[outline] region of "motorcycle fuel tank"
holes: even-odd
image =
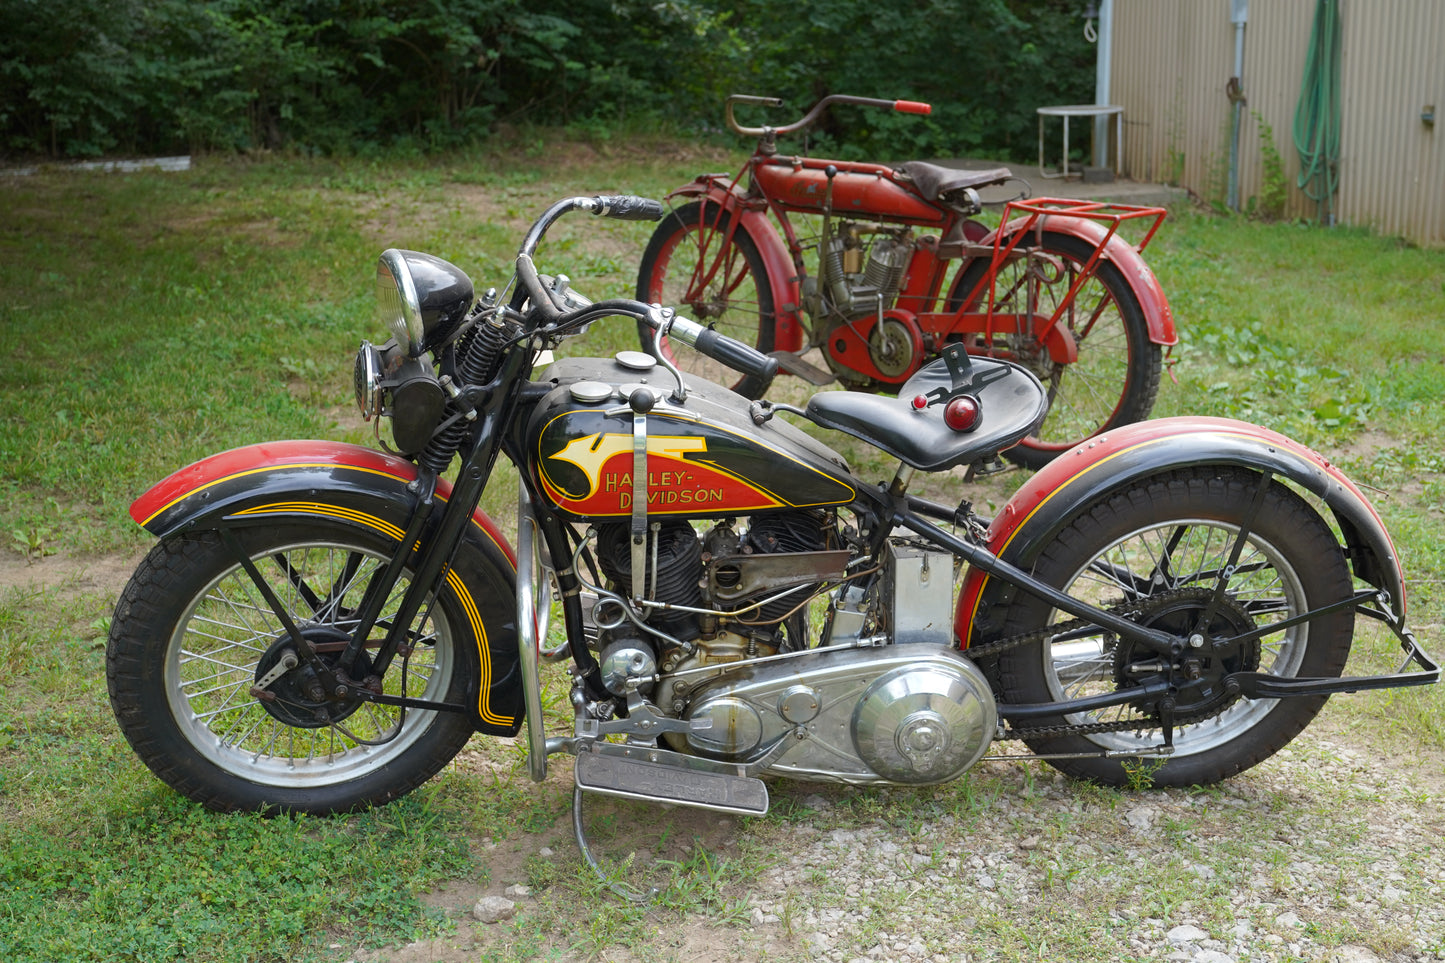
[[[778,417],[754,426],[748,412],[749,400],[711,383],[687,377],[688,395],[681,405],[670,400],[675,381],[668,370],[648,366],[649,356],[624,351],[618,359],[566,359],[549,366],[539,378],[557,385],[535,408],[526,428],[525,444],[536,455],[537,483],[561,511],[580,518],[631,516],[638,487],[635,483],[637,430],[628,400],[638,388],[650,388],[656,403],[645,416],[646,476],[644,485],[649,513],[699,517],[754,514],[761,511],[846,504],[855,498],[854,482],[842,457]]]

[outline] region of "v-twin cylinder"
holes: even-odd
[[[685,737],[691,750],[715,758],[742,759],[776,747],[781,740],[792,743],[769,767],[771,772],[811,779],[858,784],[885,782],[912,784],[939,783],[955,778],[982,758],[995,734],[997,719],[994,697],[982,672],[957,650],[923,643],[861,648],[823,648],[799,657],[739,669],[696,690],[684,717],[692,723]]]

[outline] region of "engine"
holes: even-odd
[[[972,662],[950,647],[953,557],[901,543],[891,545],[878,565],[850,580],[849,558],[832,511],[799,510],[754,516],[742,530],[726,519],[700,534],[687,520],[669,518],[653,527],[646,552],[646,631],[624,615],[617,600],[604,600],[593,613],[599,628],[596,644],[605,687],[620,698],[639,693],[663,713],[690,720],[688,732],[668,732],[663,737],[674,750],[724,759],[744,759],[778,752],[770,768],[810,778],[852,782],[933,783],[953,778],[982,757],[998,721],[989,684]],[[632,549],[628,522],[598,526],[596,556],[610,591],[625,599],[632,589]],[[825,615],[815,624],[816,648],[809,636],[809,603],[832,586]],[[745,660],[787,653],[791,656],[732,669]]]
[[[808,308],[814,317],[833,316],[847,320],[869,315],[877,315],[893,306],[915,245],[910,230],[853,222],[844,222],[828,237],[824,238],[820,287],[813,290]]]
[[[614,695],[625,696],[629,678],[670,672],[684,666],[720,666],[743,659],[806,647],[807,604],[826,584],[843,579],[849,552],[830,548],[838,541],[835,515],[823,510],[799,510],[755,516],[746,529],[738,532],[732,519],[719,522],[701,536],[687,520],[668,517],[651,533],[646,553],[646,624],[657,632],[646,632],[616,610],[616,603],[603,603],[597,614],[597,647],[605,685]],[[633,583],[630,527],[625,521],[598,526],[596,557],[610,590],[626,598]],[[661,708],[679,711],[685,704],[682,692],[652,693]]]

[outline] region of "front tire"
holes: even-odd
[[[775,348],[774,296],[763,259],[751,237],[740,227],[727,242],[731,216],[710,202],[705,213],[702,203],[691,202],[666,215],[652,236],[640,262],[636,299],[673,308],[693,320],[766,354]],[[662,344],[663,355],[683,372],[730,387],[749,398],[759,398],[766,386],[751,376],[740,379],[734,370],[686,346],[675,346],[665,338]],[[653,329],[639,321],[639,334],[644,351],[654,354]]]
[[[290,636],[277,615],[215,532],[163,540],[144,559],[118,602],[106,653],[111,704],[124,735],[145,764],[170,787],[212,809],[328,814],[384,804],[405,794],[438,772],[467,741],[474,727],[465,713],[407,710],[359,701],[354,705],[308,702],[298,669],[277,680],[269,691],[279,696],[265,704],[250,692],[259,675],[275,665]],[[325,652],[342,646],[370,578],[386,564],[398,543],[377,533],[321,520],[237,532],[242,545],[298,629]],[[479,684],[475,642],[462,603],[448,583],[424,623],[414,628],[412,656],[397,659],[385,676],[384,693],[457,703],[476,698]],[[380,638],[410,579],[404,574],[385,604],[372,638]]]
[[[1234,548],[1243,515],[1257,493],[1260,476],[1244,470],[1196,468],[1145,479],[1084,508],[1039,555],[1033,572],[1044,581],[1102,608],[1123,602],[1141,621],[1178,634],[1189,633],[1207,607]],[[1221,640],[1307,612],[1349,596],[1352,583],[1340,546],[1323,519],[1293,491],[1271,481],[1206,635]],[[1214,783],[1256,765],[1293,740],[1324,706],[1326,696],[1252,700],[1217,698],[1182,706],[1175,728],[1175,753],[1150,775],[1153,786],[1178,786]],[[1002,655],[997,665],[1004,703],[1044,703],[1116,691],[1140,677],[1155,653],[1131,648],[1111,634],[1094,628],[1089,634],[1065,633]],[[1343,671],[1351,646],[1354,612],[1348,608],[1263,637],[1256,646],[1197,650],[1211,655],[1203,670],[1211,680],[1233,671],[1257,671],[1283,677],[1337,677]],[[1141,751],[1160,743],[1158,717],[1125,707],[1027,722],[1025,728],[1120,723],[1120,731],[1031,737],[1024,741],[1038,755]],[[1135,783],[1140,768],[1098,757],[1046,760],[1066,774],[1110,785]],[[1043,601],[1025,597],[1010,606],[1003,636],[1032,632],[1067,619]]]

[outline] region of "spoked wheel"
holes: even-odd
[[[641,259],[636,299],[673,308],[686,317],[767,354],[775,345],[773,294],[761,256],[751,238],[740,229],[729,240],[730,218],[714,204],[704,205],[693,201],[668,214],[656,229]],[[684,372],[728,386],[751,398],[759,397],[764,387],[751,377],[739,380],[737,372],[684,345],[675,346],[665,339],[661,348],[666,358]],[[639,332],[644,350],[654,352],[652,329],[639,321]]]
[[[1151,777],[1155,785],[1173,786],[1212,783],[1255,765],[1289,743],[1321,709],[1326,697],[1253,700],[1230,695],[1223,680],[1230,672],[1257,671],[1283,677],[1337,677],[1344,669],[1352,639],[1354,611],[1346,609],[1246,642],[1238,637],[1350,596],[1352,584],[1340,546],[1322,518],[1289,488],[1271,482],[1230,568],[1241,530],[1261,479],[1250,472],[1199,468],[1147,479],[1085,508],[1040,555],[1034,573],[1070,594],[1175,635],[1198,635],[1197,644],[1174,658],[1125,642],[1095,627],[1062,629],[1042,642],[1004,653],[997,666],[1006,703],[1043,703],[1098,695],[1166,679],[1179,685],[1174,714],[1174,752]],[[1149,704],[1019,723],[1031,749],[1039,755],[1143,751],[1160,744],[1159,718]],[[1003,634],[1011,636],[1071,622],[1045,602],[1026,598],[1012,605]],[[1120,759],[1088,758],[1047,760],[1065,773],[1112,785],[1127,784],[1131,774]],[[1100,731],[1056,735],[1057,727],[1091,726]],[[1224,594],[1216,597],[1219,580],[1226,579]]]
[[[1157,394],[1162,366],[1162,349],[1150,341],[1142,307],[1118,267],[1102,260],[1061,317],[1077,348],[1077,361],[1059,364],[1029,336],[996,334],[991,344],[977,344],[978,350],[1025,365],[1038,376],[1048,392],[1049,412],[1037,433],[1004,454],[1011,460],[1035,470],[1089,436],[1149,417]],[[994,312],[998,315],[1054,315],[1094,251],[1087,242],[1070,235],[1044,230],[1041,245],[1034,245],[1032,234],[1020,242],[1017,252],[1036,247],[1064,269],[1059,273],[1049,261],[1033,265],[1023,257],[1000,267],[994,291]],[[950,292],[947,310],[956,311],[988,270],[988,257],[975,259],[959,274]],[[988,309],[988,285],[966,306],[970,312]]]
[[[107,658],[111,703],[125,735],[145,763],[174,789],[214,809],[337,812],[390,802],[431,777],[461,748],[473,730],[468,714],[395,708],[357,699],[336,699],[296,655],[283,620],[216,534],[172,539],[157,544],[125,589],[113,620]],[[396,543],[341,525],[291,523],[241,533],[244,549],[291,621],[328,663],[335,664],[346,644],[369,582],[388,561]],[[455,589],[449,585],[408,639],[409,655],[397,657],[381,685],[384,693],[456,703],[477,691],[478,671],[472,632]],[[404,576],[384,605],[373,639],[382,638],[409,582]],[[369,653],[353,675],[370,672]],[[254,687],[272,675],[259,694]]]

